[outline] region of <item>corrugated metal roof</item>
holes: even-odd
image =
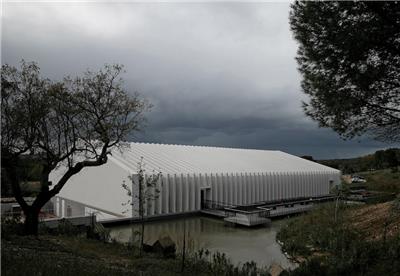
[[[138,163],[143,156],[143,161],[147,173],[151,173],[153,170],[162,172],[164,174],[220,173],[241,173],[274,172],[339,172],[338,170],[292,155],[280,151],[230,148],[198,146],[175,145],[163,144],[141,143],[130,143],[122,149],[115,149],[109,159],[133,173],[137,171]]]

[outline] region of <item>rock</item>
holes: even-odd
[[[269,272],[271,275],[272,276],[279,276],[284,270],[280,265],[276,263],[272,263],[270,267],[269,268]]]
[[[153,246],[145,243],[143,245],[143,251],[146,252],[153,252]]]
[[[159,239],[154,243],[152,247],[154,252],[161,254],[165,257],[168,258],[174,258],[176,253],[176,246],[175,244],[170,237],[166,236]]]

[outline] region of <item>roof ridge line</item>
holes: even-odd
[[[280,151],[282,150],[267,149],[247,148],[221,146],[201,145],[180,144],[171,143],[167,143],[147,142],[137,142],[131,141],[127,143],[134,144],[140,144],[155,145],[178,146],[192,147],[199,148],[205,148],[224,149],[243,150],[249,150],[268,151]]]

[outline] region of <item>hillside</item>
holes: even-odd
[[[322,205],[305,215],[294,218],[280,230],[276,238],[282,242],[282,249],[299,263],[299,267],[289,275],[392,275],[400,275],[400,197],[391,202],[361,205],[350,205],[345,202],[329,203]]]
[[[359,231],[363,234],[366,239],[371,240],[378,240],[382,239],[385,234],[387,238],[388,237],[393,237],[400,234],[400,213],[398,208],[394,208],[393,206],[396,202],[386,202],[381,204],[366,205],[356,209],[349,212],[349,217],[352,222],[352,227]],[[398,201],[396,205],[399,205]]]
[[[375,152],[375,153],[359,157],[346,159],[336,159],[320,160],[316,160],[316,162],[323,164],[327,166],[341,170],[343,174],[352,174],[358,172],[369,171],[393,168],[397,168],[400,164],[400,148],[390,148],[392,149],[380,150]]]
[[[400,193],[400,170],[384,169],[386,170],[379,170],[373,171],[356,173],[359,175],[362,176],[367,180],[366,185],[369,190],[379,191],[392,193],[396,193],[396,194]]]

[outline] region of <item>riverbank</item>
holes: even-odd
[[[64,235],[42,235],[38,237],[21,236],[13,235],[2,236],[1,259],[1,275],[40,275],[44,276],[85,275],[101,276],[110,275],[234,275],[270,275],[267,271],[256,267],[256,263],[246,263],[240,266],[235,266],[222,254],[212,254],[206,250],[186,257],[184,271],[180,272],[183,264],[179,255],[174,259],[167,259],[155,254],[146,254],[141,257],[135,256],[131,247],[116,243],[106,243],[96,240],[89,239],[81,235]]]
[[[284,268],[291,268],[294,266],[281,251],[280,245],[276,242],[276,233],[289,221],[285,219],[274,220],[270,224],[251,228],[239,226],[227,226],[222,219],[210,217],[199,216],[192,217],[150,222],[145,224],[144,235],[144,241],[148,244],[152,244],[165,235],[170,237],[176,243],[178,252],[182,250],[184,232],[186,232],[186,250],[193,253],[201,249],[207,249],[211,252],[218,252],[225,253],[231,260],[234,265],[237,265],[252,261],[256,262],[259,267],[268,267],[274,263],[278,264]],[[126,243],[132,240],[132,235],[136,235],[136,241],[138,241],[138,232],[140,232],[140,224],[133,224],[129,225],[122,225],[109,228],[111,238],[121,243]]]
[[[324,205],[305,215],[294,219],[281,229],[277,236],[278,240],[282,242],[282,249],[301,265],[290,275],[400,275],[400,204],[398,199],[394,201],[373,205],[353,206],[347,205],[342,202],[337,204],[333,203]]]

